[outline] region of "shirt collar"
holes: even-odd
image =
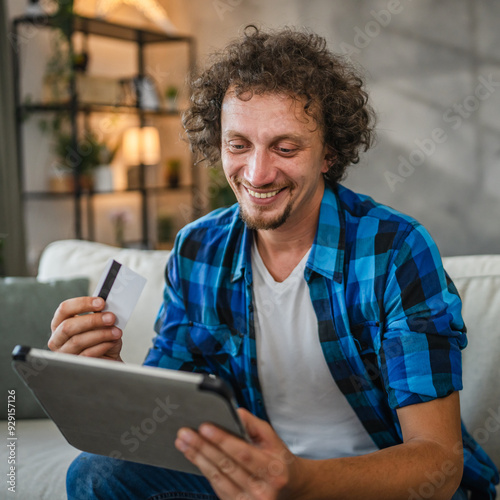
[[[306,265],[305,277],[308,282],[313,271],[340,283],[342,281],[344,261],[345,241],[345,220],[341,212],[338,194],[330,186],[326,185],[321,205],[318,226],[315,238],[308,261]],[[340,185],[337,189],[342,189]]]
[[[326,184],[320,208],[318,227],[309,258],[306,264],[305,277],[308,282],[313,271],[331,279],[341,283],[343,273],[345,242],[345,221],[341,213],[338,195],[330,186]],[[251,268],[251,248],[253,240],[253,232],[239,219],[239,208],[236,214],[238,218],[233,229],[239,233],[234,253],[235,257],[232,267],[231,280],[233,282],[241,278],[245,272],[247,283],[252,283]],[[342,189],[340,185],[337,189]]]
[[[237,234],[237,239],[234,251],[234,256],[231,274],[231,282],[235,282],[242,277],[246,269],[248,269],[246,276],[247,282],[251,283],[251,248],[253,240],[253,233],[240,218],[239,205],[235,214],[236,220],[233,229]]]

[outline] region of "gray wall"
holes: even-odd
[[[360,165],[352,167],[345,185],[417,218],[430,230],[443,255],[500,253],[500,8],[500,2],[493,0],[161,0],[178,28],[197,37],[200,63],[206,54],[238,35],[247,23],[257,23],[265,28],[292,25],[304,26],[326,37],[333,51],[346,52],[353,61],[364,67],[373,104],[379,115],[377,146],[365,155]],[[23,12],[26,0],[8,0],[10,15]],[[85,0],[90,9],[95,0]],[[34,255],[42,248],[31,248]]]
[[[326,37],[333,50],[346,53],[364,68],[372,98],[379,117],[377,146],[365,155],[361,164],[352,168],[345,185],[415,217],[427,227],[437,242],[443,255],[500,253],[500,2],[493,0],[224,0],[213,2],[194,0],[189,2],[169,2],[173,14],[198,36],[201,60],[212,47],[220,47],[227,39],[235,37],[246,23],[258,23],[262,26],[275,27],[287,24],[304,26]],[[182,17],[176,10],[183,6],[186,11]]]

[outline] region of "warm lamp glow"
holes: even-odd
[[[123,152],[125,161],[127,165],[137,165],[141,164],[148,165],[154,165],[160,163],[160,142],[158,129],[154,127],[134,127],[125,131],[123,142]]]
[[[158,0],[96,0],[96,13],[98,17],[104,16],[121,4],[133,6],[147,18],[151,20],[167,33],[172,34],[176,34],[177,30],[171,22],[167,13]],[[83,0],[77,1],[77,4],[83,4]],[[85,0],[86,3],[89,0]]]

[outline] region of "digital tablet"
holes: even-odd
[[[17,345],[13,352],[13,367],[70,444],[80,450],[97,454],[196,474],[200,474],[199,469],[191,463],[175,448],[174,443],[178,429],[185,426],[196,429],[204,422],[210,422],[242,438],[247,439],[244,427],[238,417],[234,398],[229,386],[220,379],[207,375],[159,368],[131,365],[118,362],[59,353]]]

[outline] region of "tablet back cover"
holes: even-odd
[[[220,381],[215,381],[204,375],[148,367],[132,366],[116,362],[55,353],[36,349],[24,348],[25,352],[16,356],[12,367],[29,387],[48,415],[55,423],[70,444],[83,451],[191,473],[200,474],[198,468],[189,462],[174,446],[177,432],[180,427],[189,427],[197,429],[202,422],[211,422],[239,436],[245,434],[232,402],[211,387],[220,388]]]

